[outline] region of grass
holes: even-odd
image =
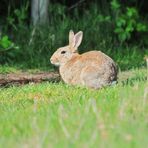
[[[119,83],[115,86],[110,87],[97,91],[92,90],[82,87],[71,86],[61,83],[53,83],[45,82],[41,84],[30,84],[20,87],[12,86],[8,88],[0,88],[0,147],[87,147],[110,147],[114,148],[119,147],[128,148],[132,147],[137,148],[146,147],[148,143],[147,133],[148,129],[148,83],[146,79],[148,72],[144,69],[136,69],[120,73],[119,78]],[[20,48],[10,50],[0,54],[0,64],[0,74],[15,73],[26,71],[33,73],[46,70],[53,71],[54,69],[49,60],[54,51],[61,46],[65,46],[68,42],[68,33],[71,28],[76,32],[80,30],[84,31],[84,39],[79,49],[80,53],[86,52],[89,50],[100,50],[114,59],[122,70],[127,70],[138,67],[142,67],[146,64],[143,58],[147,53],[147,43],[142,33],[140,37],[140,43],[133,38],[131,43],[126,41],[121,46],[114,31],[114,21],[104,21],[105,16],[112,17],[109,4],[105,9],[100,5],[95,5],[91,6],[86,9],[67,11],[65,5],[51,5],[50,12],[50,25],[42,28],[37,28],[27,27],[26,22],[21,26],[15,23],[17,30],[7,28],[3,31],[2,35],[8,34],[9,38]]]
[[[147,133],[148,129],[148,99],[147,101],[148,93],[148,84],[146,80],[133,78],[142,78],[147,76],[146,70],[134,70],[131,72],[122,74],[125,75],[129,75],[129,80],[133,83],[121,83],[121,80],[118,85],[106,88],[99,91],[90,90],[86,88],[82,87],[71,86],[61,83],[53,83],[31,84],[19,87],[13,86],[9,88],[0,88],[0,138],[0,147],[73,147],[125,147],[133,147],[137,148],[144,147],[148,145]]]
[[[48,67],[44,68],[35,68],[37,69],[33,68],[35,69],[30,69],[22,68],[15,66],[1,65],[0,66],[0,74],[17,73],[15,74],[24,72],[33,73],[31,74],[41,72],[47,71],[45,72],[50,71],[54,71],[54,69],[52,68],[46,68]]]

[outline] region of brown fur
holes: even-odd
[[[104,87],[102,86],[110,85],[112,82],[117,80],[117,67],[114,61],[109,57],[100,51],[93,51],[87,52],[81,55],[77,53],[77,48],[81,42],[82,38],[82,32],[77,33],[74,37],[71,31],[70,33],[69,40],[70,45],[60,48],[55,52],[51,58],[51,63],[55,64],[60,66],[60,74],[62,78],[66,83],[74,85],[82,85],[86,86],[90,88],[98,89]],[[66,51],[66,53],[62,55],[62,51]]]

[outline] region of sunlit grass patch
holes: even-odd
[[[61,82],[59,83],[55,83],[29,84],[24,86],[18,87],[13,86],[8,88],[0,88],[0,138],[0,146],[3,147],[38,147],[36,146],[45,147],[72,147],[70,146],[79,147],[96,147],[94,146],[103,147],[144,147],[148,144],[147,139],[148,122],[147,118],[148,114],[148,99],[147,91],[148,85],[146,80],[140,81],[136,80],[131,83],[122,84],[121,81],[116,85],[99,90],[99,91],[87,89],[88,88],[67,85]],[[137,76],[141,77],[145,76],[145,72],[135,71],[133,77]]]

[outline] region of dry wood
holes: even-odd
[[[32,82],[34,83],[38,83],[44,81],[51,81],[49,82],[58,81],[60,80],[60,77],[58,73],[50,72],[44,72],[40,73],[34,74],[27,73],[23,73],[15,74],[17,73],[5,74],[0,74],[0,86],[5,86],[11,84],[24,84]]]

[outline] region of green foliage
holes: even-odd
[[[20,9],[16,9],[15,8],[14,13],[17,19],[19,25],[22,25],[27,24],[25,22],[28,17],[28,11],[29,5],[29,1],[27,1],[26,5],[22,6]]]
[[[49,7],[49,16],[50,14],[49,18],[50,17],[53,19],[58,19],[63,18],[63,20],[66,16],[65,12],[66,10],[66,6],[62,5],[61,5],[58,3],[57,3],[53,5],[51,4]]]
[[[114,14],[114,18],[113,18],[115,22],[113,23],[115,23],[115,27],[114,31],[118,36],[119,41],[122,43],[131,39],[133,34],[133,33],[138,32],[136,33],[144,32],[148,32],[146,24],[145,24],[141,21],[140,16],[137,9],[134,7],[126,7],[126,9],[122,11],[122,7],[121,6],[117,0],[113,0],[111,3],[111,6],[113,10]]]
[[[14,12],[11,12],[11,6],[9,5],[8,9],[7,24],[5,29],[7,30],[9,26],[10,27],[11,27],[16,30],[20,28],[21,27],[23,27],[27,24],[26,21],[28,19],[28,15],[29,11],[28,13],[29,7],[29,1],[25,1],[27,2],[25,3],[20,7],[22,8],[17,8],[12,11]]]
[[[146,52],[147,47],[145,43],[148,35],[143,36],[139,36],[140,43],[135,40],[135,33],[145,32],[145,26],[141,20],[141,18],[138,13],[137,9],[131,7],[124,9],[123,6],[116,1],[112,1],[111,5],[106,6],[106,13],[103,13],[101,6],[92,4],[89,8],[82,12],[79,8],[75,8],[70,10],[66,6],[59,4],[55,3],[50,5],[49,10],[50,23],[49,26],[42,26],[38,28],[34,28],[26,25],[26,21],[28,10],[28,4],[24,3],[20,9],[16,8],[14,9],[13,13],[7,13],[11,23],[7,22],[9,25],[4,30],[4,34],[10,34],[11,38],[15,44],[19,46],[19,49],[11,50],[0,55],[0,63],[10,64],[25,68],[38,68],[53,69],[53,66],[49,62],[50,57],[57,48],[64,46],[68,43],[68,34],[70,29],[73,29],[75,33],[80,30],[84,31],[84,36],[82,44],[79,49],[80,54],[89,50],[100,50],[104,52],[113,58],[119,65],[120,69],[129,69],[133,67],[139,67],[145,65],[143,58]],[[109,8],[112,6],[112,9]]]
[[[5,35],[5,37],[4,35],[1,39],[0,37],[0,47],[6,49],[4,48],[12,47],[14,44],[7,38],[9,37]]]
[[[5,35],[1,37],[0,40],[0,63],[3,63],[3,61],[9,61],[9,63],[11,58],[16,56],[17,50],[18,52],[19,47],[14,44],[8,37],[9,36]]]

